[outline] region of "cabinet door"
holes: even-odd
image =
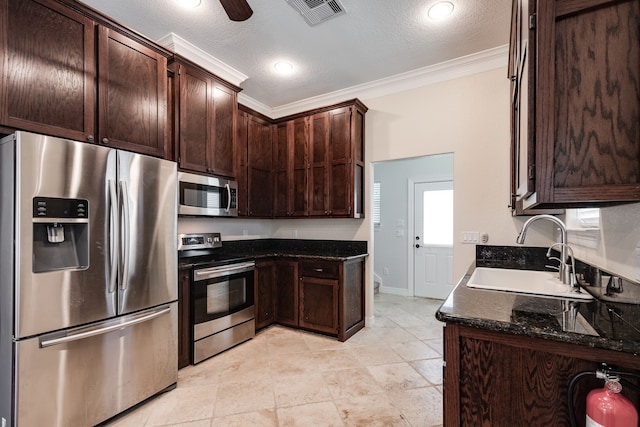
[[[279,217],[287,217],[291,215],[290,204],[290,194],[291,190],[290,183],[290,144],[293,121],[288,121],[275,125],[274,149],[273,153],[275,182],[274,197],[274,216]]]
[[[334,335],[338,333],[339,324],[338,319],[339,310],[338,295],[338,281],[336,280],[305,276],[301,276],[299,282],[299,326],[305,328]]]
[[[351,149],[351,131],[350,127],[351,121],[351,109],[347,107],[330,111],[330,167],[329,171],[330,179],[329,203],[331,216],[347,216],[351,215],[351,196],[353,177],[351,164],[352,160]]]
[[[210,170],[213,174],[234,178],[234,149],[235,131],[237,116],[237,96],[236,92],[216,82],[213,84],[211,97],[213,102],[213,126],[214,130],[212,136]]]
[[[329,117],[329,113],[318,113],[310,117],[310,138],[309,161],[310,165],[309,172],[309,216],[325,216],[330,215],[329,208],[329,144],[330,140]]]
[[[208,172],[208,142],[212,134],[211,123],[213,104],[209,96],[212,89],[212,79],[205,74],[194,69],[179,65],[179,90],[180,94],[178,119],[179,133],[179,147],[180,151],[179,168],[202,172]]]
[[[99,31],[99,66],[98,70],[99,84],[99,143],[140,153],[164,157],[168,138],[167,115],[167,59],[155,51],[111,29],[100,26]]]
[[[248,146],[248,113],[239,110],[236,132],[236,139],[235,143],[236,147],[235,165],[236,179],[238,184],[237,207],[239,216],[248,216],[248,162],[247,154]]]
[[[178,273],[178,369],[182,368],[190,364],[191,357],[190,352],[190,301],[191,268],[180,269]]]
[[[277,260],[276,265],[275,292],[276,297],[276,322],[284,325],[293,326],[298,326],[298,303],[299,299],[298,286],[298,265],[296,261],[288,260]]]
[[[592,205],[599,202],[640,200],[640,133],[637,129],[640,112],[640,92],[637,85],[640,80],[640,0],[610,1],[601,0],[586,2],[539,1],[537,7],[536,146],[535,181],[536,203],[556,205]]]
[[[92,141],[95,136],[95,25],[93,21],[53,1],[47,0],[0,0],[0,102],[0,123],[5,126],[82,141]]]
[[[273,205],[272,137],[270,124],[259,118],[250,115],[248,127],[248,175],[249,197],[248,203],[249,211],[249,216],[268,217],[272,217]]]
[[[289,181],[290,205],[291,216],[298,217],[308,216],[308,178],[309,162],[308,158],[309,144],[308,118],[300,118],[294,120],[292,126],[292,143],[290,147],[291,160],[290,167],[291,172]]]
[[[269,260],[267,261],[260,261],[256,262],[255,271],[255,307],[256,329],[265,327],[273,323],[275,319],[274,283],[276,275],[275,261]]]

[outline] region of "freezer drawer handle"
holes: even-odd
[[[170,306],[166,306],[149,313],[132,319],[125,322],[112,325],[107,327],[94,329],[82,332],[72,333],[63,337],[48,339],[40,339],[40,348],[43,348],[65,343],[71,342],[111,332],[122,329],[141,323],[148,321],[168,313],[172,310]]]

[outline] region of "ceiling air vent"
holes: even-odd
[[[290,5],[298,11],[309,25],[316,25],[331,18],[347,13],[346,10],[338,0],[286,0]]]

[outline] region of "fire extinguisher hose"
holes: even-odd
[[[568,402],[568,410],[570,418],[570,422],[572,427],[577,427],[577,423],[575,413],[573,402],[573,390],[577,381],[584,377],[590,375],[597,376],[596,371],[584,371],[578,373],[572,377],[569,384],[567,392]]]

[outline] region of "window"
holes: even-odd
[[[599,243],[600,235],[600,208],[585,208],[583,209],[566,209],[566,219],[568,243],[573,245],[577,245],[590,248],[597,248]]]
[[[453,246],[453,190],[430,190],[424,192],[423,199],[424,204],[423,211],[424,215],[423,226],[424,245]]]
[[[373,185],[373,209],[372,216],[374,227],[379,228],[381,224],[381,185],[379,181],[375,181]]]

